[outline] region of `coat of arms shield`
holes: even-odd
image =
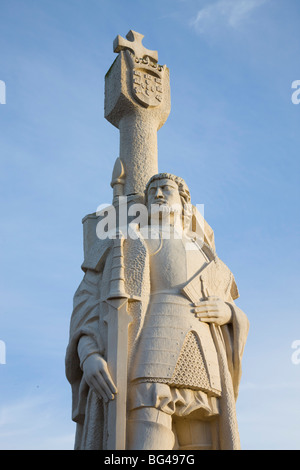
[[[139,102],[146,107],[156,107],[161,103],[163,94],[162,83],[162,78],[157,74],[153,73],[149,73],[149,71],[141,68],[133,68],[133,91],[135,99]]]

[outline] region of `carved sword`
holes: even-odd
[[[110,292],[106,301],[108,305],[108,312],[105,320],[108,326],[108,341],[107,360],[110,373],[117,388],[118,392],[113,400],[108,403],[108,423],[107,428],[108,432],[107,443],[107,450],[124,450],[126,445],[126,422],[127,388],[127,372],[128,350],[128,327],[132,320],[131,315],[127,312],[128,296],[125,289],[124,274],[123,252],[124,234],[119,230],[117,230],[117,237],[114,241],[112,265],[110,285]]]

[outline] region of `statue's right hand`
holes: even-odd
[[[117,390],[109,372],[107,363],[100,355],[95,353],[89,356],[84,360],[83,365],[83,369],[84,377],[87,383],[94,392],[101,398],[105,401],[113,400]]]

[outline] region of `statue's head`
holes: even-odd
[[[183,208],[191,202],[190,193],[188,187],[183,179],[172,174],[166,173],[160,173],[151,177],[146,186],[145,193],[145,201],[148,209],[153,213],[153,207],[158,206],[158,212],[173,212],[183,214]]]
[[[189,190],[187,185],[183,179],[179,177],[169,173],[159,173],[151,177],[146,186],[145,193],[146,205],[160,203],[169,205],[181,203],[182,207],[186,204],[190,203],[191,199]]]

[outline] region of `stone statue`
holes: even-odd
[[[77,424],[75,449],[166,450],[240,449],[235,406],[241,374],[241,361],[248,331],[248,317],[234,304],[238,291],[232,272],[216,255],[213,232],[191,201],[190,191],[183,179],[168,173],[158,173],[156,165],[155,133],[168,115],[169,99],[166,67],[158,66],[156,53],[143,48],[140,34],[130,31],[126,40],[117,36],[113,50],[120,53],[107,80],[114,82],[116,97],[112,91],[113,85],[107,82],[106,115],[120,130],[120,154],[113,171],[112,186],[114,190],[113,204],[106,212],[116,209],[121,212],[121,203],[125,198],[127,214],[133,215],[135,204],[140,212],[142,203],[148,215],[143,224],[139,218],[116,225],[113,236],[101,237],[96,235],[100,214],[91,214],[84,219],[84,277],[75,295],[66,358],[66,375],[72,387],[72,418]],[[138,90],[130,89],[132,78],[138,76]],[[138,142],[142,134],[146,149]],[[142,129],[144,120],[150,133]]]

